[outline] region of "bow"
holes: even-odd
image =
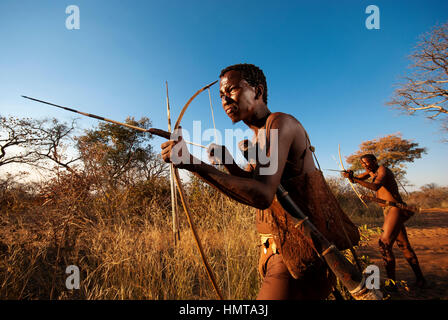
[[[190,211],[188,203],[186,199],[185,192],[180,179],[177,167],[172,166],[173,170],[172,170],[175,182],[180,196],[181,202],[189,224],[191,230],[203,262],[205,268],[211,282],[220,300],[224,299],[218,287],[210,266],[205,256],[202,245],[199,238],[193,223],[191,217]],[[214,85],[219,80],[217,80],[200,89],[190,98],[182,109],[174,127],[174,131],[178,129],[180,125],[181,120],[186,111],[188,107],[191,103],[200,93]]]
[[[357,196],[364,205],[367,209],[368,208],[367,204],[364,202],[359,193],[356,189],[352,182],[349,180],[348,180],[350,184],[351,187]],[[347,172],[343,164],[341,153],[340,144],[338,146],[339,159],[340,161],[340,166],[343,171]]]

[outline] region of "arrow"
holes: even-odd
[[[22,95],[22,97],[31,100],[56,107],[72,112],[76,113],[92,118],[103,121],[112,123],[126,127],[135,130],[143,132],[147,132],[154,135],[162,137],[166,139],[171,139],[171,133],[160,129],[155,128],[151,128],[147,129],[139,127],[109,119],[99,116],[93,114],[87,113],[77,110],[59,105],[55,104],[42,100]],[[207,149],[207,147],[199,144],[184,140],[186,143],[197,146]]]

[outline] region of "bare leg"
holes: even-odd
[[[379,241],[380,251],[382,255],[385,266],[386,271],[389,279],[396,280],[395,273],[395,259],[392,248],[395,241],[402,227],[405,220],[400,214],[400,210],[395,207],[391,207],[385,214],[385,220],[383,226],[383,232],[381,236]]]
[[[398,246],[403,253],[405,258],[411,267],[416,277],[416,284],[420,287],[424,286],[426,282],[421,271],[417,257],[413,249],[410,244],[405,227],[404,225],[403,225],[398,235],[396,240]]]

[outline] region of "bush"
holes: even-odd
[[[414,205],[424,208],[448,208],[448,187],[440,187],[434,184],[424,185],[419,191],[412,192],[406,200],[407,204]]]

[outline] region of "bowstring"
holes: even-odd
[[[209,98],[211,112],[213,124],[215,135],[215,142],[217,145],[217,132],[215,122],[213,107],[212,102],[210,88],[208,88]]]
[[[211,96],[211,93],[210,88],[208,88],[209,100],[211,112],[213,125],[214,129],[214,136],[215,144],[218,144],[217,137],[217,131],[215,123],[214,113],[213,108]],[[222,164],[217,163],[219,164],[214,164],[214,166],[220,168],[220,165]]]

